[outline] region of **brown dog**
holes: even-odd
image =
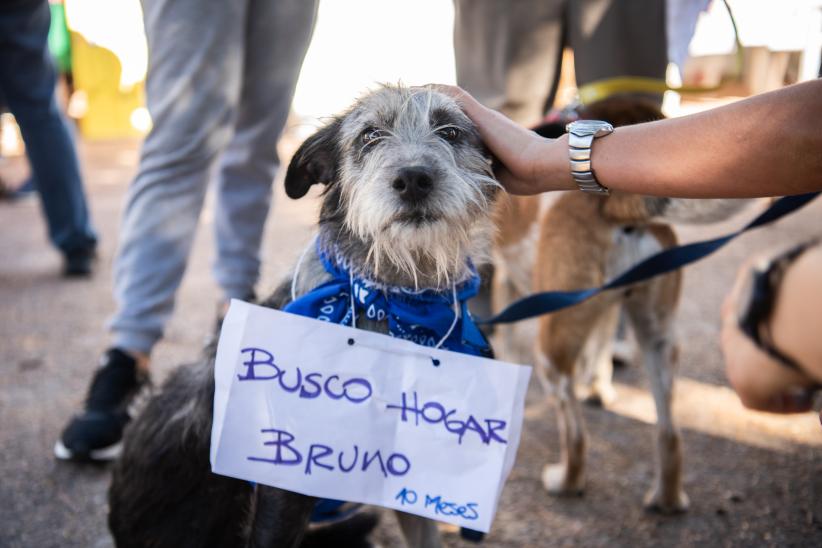
[[[635,285],[628,289],[605,292],[580,305],[515,326],[502,326],[497,346],[505,358],[529,362],[533,358],[544,386],[557,400],[561,443],[561,461],[545,467],[541,480],[551,494],[579,494],[584,489],[586,436],[574,382],[584,377],[589,398],[605,402],[612,400],[612,342],[622,306],[634,331],[650,381],[657,411],[657,466],[654,484],[645,501],[647,507],[666,513],[685,511],[689,503],[681,485],[681,439],[671,417],[671,398],[677,351],[672,325],[681,289],[681,273],[675,272]],[[512,197],[497,214],[500,229],[495,261],[494,303],[496,309],[532,291],[573,290],[600,286],[646,257],[676,244],[676,236],[667,223],[720,221],[738,210],[746,201],[732,200],[685,200],[657,198],[614,192],[609,196],[591,195],[574,191],[541,198]],[[583,118],[606,120],[617,126],[660,119],[663,115],[654,104],[635,99],[611,98],[586,107]]]

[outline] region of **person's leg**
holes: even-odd
[[[154,125],[142,148],[139,171],[129,190],[122,221],[120,241],[114,271],[117,310],[110,324],[115,347],[148,354],[161,336],[173,309],[175,295],[184,274],[214,162],[230,138],[240,92],[246,17],[248,2],[213,0],[142,0],[149,51],[149,70],[146,88],[147,103]]]
[[[656,78],[664,81],[668,62],[664,0],[635,0],[630,2],[611,0],[580,0],[569,4],[569,42],[574,51],[576,80],[578,86],[606,78],[629,76]],[[661,94],[655,98],[661,100]]]
[[[20,127],[48,225],[50,240],[67,257],[66,274],[88,274],[89,262],[95,248],[97,239],[91,224],[72,135],[55,99],[55,72],[46,46],[50,19],[48,2],[43,1],[24,4],[16,9],[7,8],[0,12],[0,90]],[[81,256],[86,259],[83,272],[76,272],[71,268],[73,259]]]
[[[286,120],[299,73],[313,30],[317,2],[312,0],[251,0],[246,17],[246,30],[242,89],[235,127],[235,133],[222,158],[217,186],[218,200],[215,223],[217,252],[214,273],[227,298],[248,299],[252,294],[259,275],[261,241],[271,199],[271,187],[278,168],[277,143]]]
[[[247,1],[214,0],[142,0],[149,51],[149,71],[146,88],[147,103],[154,125],[143,146],[138,173],[129,190],[121,227],[120,245],[115,262],[115,295],[118,307],[111,324],[115,346],[106,352],[91,385],[84,412],[71,420],[54,449],[58,458],[104,460],[116,457],[125,424],[129,421],[128,405],[143,381],[152,347],[159,339],[173,308],[174,296],[182,278],[196,230],[212,165],[229,139],[240,92]]]
[[[497,109],[521,124],[535,124],[542,116],[557,79],[562,51],[564,0],[534,0],[511,2],[504,0],[455,0],[454,41],[458,84],[487,106]]]

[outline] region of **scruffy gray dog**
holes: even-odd
[[[317,182],[325,185],[317,240],[321,245],[308,248],[296,274],[286,280],[263,305],[278,309],[331,278],[320,259],[321,249],[332,249],[353,274],[379,286],[447,291],[473,275],[473,267],[484,262],[493,232],[491,210],[498,186],[475,128],[451,98],[430,90],[385,86],[359,100],[349,111],[335,118],[300,146],[288,168],[284,187],[291,198],[301,198]],[[374,527],[373,516],[365,515],[342,532],[331,527],[307,530],[315,498],[212,474],[208,463],[214,387],[214,348],[203,361],[177,369],[126,431],[123,455],[115,466],[111,488],[109,525],[118,547],[343,546],[357,545],[355,538]],[[408,546],[431,547],[441,545],[435,523],[410,514],[396,513]],[[361,318],[356,327],[387,333],[387,322]]]

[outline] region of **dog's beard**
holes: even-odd
[[[361,184],[347,196],[346,227],[369,247],[365,265],[378,281],[382,272],[395,271],[412,282],[417,290],[421,287],[443,289],[461,280],[466,274],[467,260],[470,256],[475,263],[483,259],[491,231],[481,228],[490,225],[488,199],[477,185],[461,182],[450,186],[450,190],[433,197],[431,202],[439,205],[412,209],[397,205],[395,196],[390,188],[368,188],[368,184]]]
[[[466,255],[470,242],[468,231],[458,224],[454,226],[446,221],[441,219],[417,224],[402,222],[392,222],[371,237],[367,261],[378,278],[381,269],[388,265],[412,279],[415,288],[420,288],[420,279],[434,280],[437,288],[444,288],[455,282],[455,277],[464,271]]]

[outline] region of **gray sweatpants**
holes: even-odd
[[[213,272],[227,298],[245,298],[252,292],[259,274],[261,237],[271,201],[271,188],[279,163],[275,146],[285,123],[299,72],[313,29],[317,5],[316,0],[142,0],[149,54],[149,66],[146,89],[147,105],[155,125],[143,144],[138,173],[129,190],[122,221],[119,247],[114,269],[117,310],[110,324],[117,347],[148,353],[163,334],[164,327],[173,310],[174,298],[185,269],[209,182],[216,168],[216,258]]]

